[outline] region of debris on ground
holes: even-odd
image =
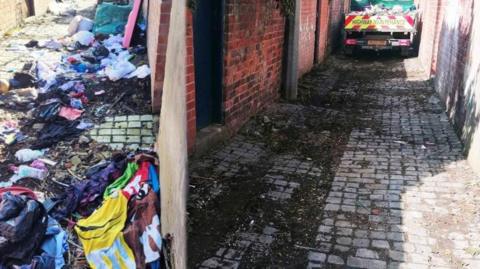
[[[116,251],[129,254],[109,262],[125,264],[127,268],[159,268],[168,261],[163,251],[163,238],[160,233],[158,161],[153,151],[155,119],[150,112],[150,70],[147,59],[145,33],[135,35],[131,47],[123,47],[124,29],[133,6],[104,3],[95,8],[96,1],[63,0],[49,5],[50,14],[33,19],[22,29],[1,41],[9,52],[15,52],[15,67],[9,67],[14,61],[5,64],[5,69],[0,70],[0,215],[0,248],[0,268],[18,266],[37,268],[73,268],[104,267],[103,261]],[[57,27],[61,22],[63,31],[55,34],[43,34],[30,29],[51,25]],[[145,31],[143,16],[134,23],[136,32]],[[96,227],[108,218],[112,219],[111,226]],[[113,140],[104,141],[107,133]],[[80,5],[86,9],[73,8]],[[96,9],[97,18],[92,17]],[[123,15],[116,14],[119,9]]]
[[[386,53],[374,56],[367,54],[355,60],[332,55],[325,64],[314,69],[299,81],[299,99],[295,102],[281,101],[267,108],[247,123],[231,140],[190,162],[190,188],[188,208],[189,248],[189,268],[441,268],[478,268],[480,263],[478,247],[480,229],[478,214],[479,179],[464,159],[461,143],[449,122],[441,103],[416,59],[399,60]]]

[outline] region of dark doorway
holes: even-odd
[[[197,0],[196,2],[193,20],[194,36],[195,77],[196,93],[196,116],[198,129],[205,127],[213,123],[221,123],[221,118],[223,63],[223,17],[224,11],[223,0]]]

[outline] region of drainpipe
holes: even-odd
[[[286,45],[284,67],[284,79],[283,83],[285,98],[288,100],[296,100],[298,93],[298,47],[299,33],[300,11],[300,0],[295,0],[295,9],[294,14],[288,15],[287,19],[286,34]]]
[[[314,60],[314,64],[316,64],[320,62],[319,60],[320,56],[319,50],[320,38],[321,18],[319,17],[324,14],[321,14],[321,12],[322,0],[317,0],[316,19],[315,24],[316,22],[315,29],[315,38]]]

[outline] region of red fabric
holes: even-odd
[[[140,167],[139,168],[135,174],[130,180],[128,184],[123,188],[122,192],[128,197],[130,197],[137,194],[139,191],[142,185],[148,180],[149,176],[149,167],[150,163],[148,161],[144,161],[140,163]]]
[[[12,186],[14,187],[0,188],[0,199],[3,194],[9,192],[15,195],[24,195],[32,199],[37,200],[37,197],[33,191],[27,188]]]

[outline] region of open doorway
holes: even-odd
[[[195,73],[196,97],[196,107],[197,129],[200,129],[214,123],[220,123],[222,119],[221,106],[222,108],[222,89],[223,67],[223,21],[224,7],[223,0],[197,0],[193,19],[194,37]]]

